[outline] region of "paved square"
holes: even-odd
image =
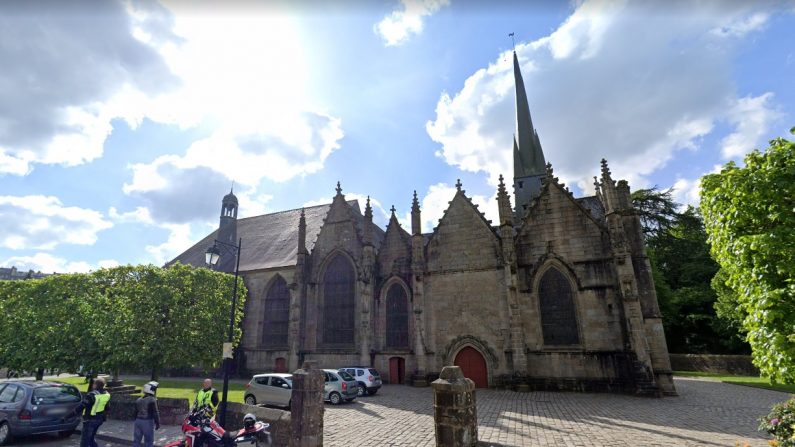
[[[622,395],[545,392],[520,393],[500,390],[477,390],[479,438],[483,445],[512,446],[730,446],[741,445],[766,446],[765,436],[757,430],[759,416],[767,414],[772,404],[788,399],[789,394],[699,379],[677,378],[675,382],[680,396],[657,399]],[[435,446],[432,410],[432,389],[393,385],[383,387],[376,395],[358,399],[355,403],[338,406],[326,404],[324,442],[328,446]]]

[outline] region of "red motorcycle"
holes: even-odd
[[[205,407],[192,412],[183,420],[182,428],[184,439],[173,441],[163,447],[229,447],[246,446],[250,447],[271,445],[271,437],[267,429],[270,424],[257,421],[254,415],[250,413],[245,415],[243,422],[244,427],[240,430],[226,431],[210,416],[210,410]]]

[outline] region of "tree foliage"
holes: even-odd
[[[0,365],[14,369],[31,371],[40,367],[74,371],[81,367],[91,370],[144,370],[156,373],[164,368],[202,367],[211,368],[220,364],[222,343],[227,341],[233,282],[231,275],[178,264],[166,269],[151,266],[124,266],[83,274],[56,275],[41,279],[21,281],[0,281],[0,313],[6,319],[0,327]],[[239,326],[246,294],[243,282],[239,279],[233,341],[238,342],[241,335]]]
[[[641,221],[642,229],[647,238],[654,237],[666,232],[676,221],[680,215],[678,211],[680,204],[675,202],[672,195],[674,189],[661,190],[656,186],[651,188],[635,190],[631,195],[633,205]]]
[[[662,314],[669,351],[680,353],[747,353],[747,346],[738,335],[738,331],[717,317],[714,307],[717,297],[710,284],[719,267],[710,256],[703,221],[698,209],[689,206],[684,212],[677,211],[679,205],[673,201],[671,189],[662,191],[654,188],[633,192],[633,206],[641,211],[642,223],[645,233],[649,256],[652,266],[658,301]]]
[[[789,383],[795,382],[795,143],[782,138],[770,141],[770,146],[764,153],[756,150],[745,157],[745,167],[740,167],[732,162],[725,165],[719,174],[706,175],[702,180],[701,203],[713,255],[726,273],[725,283],[736,295],[738,303],[745,315],[743,325],[748,332],[747,338],[753,351],[754,362],[764,374],[774,380]]]

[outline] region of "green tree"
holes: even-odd
[[[639,190],[633,193],[633,204],[640,212],[647,243],[648,253],[652,266],[656,290],[665,328],[668,347],[671,352],[686,353],[747,353],[747,346],[739,340],[734,330],[715,315],[714,304],[717,296],[709,285],[719,266],[711,259],[702,217],[697,209],[689,206],[682,213],[676,210],[681,206],[672,199],[672,189],[661,191],[655,187],[650,189]]]
[[[680,204],[675,202],[672,195],[674,189],[661,190],[656,186],[646,189],[639,189],[632,192],[631,197],[634,207],[641,221],[643,231],[647,238],[654,237],[666,232],[674,223],[680,215],[678,211]]]
[[[31,371],[49,367],[75,372],[79,367],[92,371],[146,370],[156,377],[163,368],[200,367],[207,369],[217,367],[221,360],[222,343],[227,341],[234,277],[228,274],[178,264],[167,269],[150,266],[122,266],[86,274],[68,274],[27,281],[0,281],[0,314],[5,316],[0,328],[0,364],[13,369]],[[240,324],[247,290],[239,278],[235,317],[234,344],[239,341],[241,335]]]
[[[706,175],[702,180],[701,203],[713,255],[727,275],[725,284],[734,291],[745,315],[743,322],[753,354],[754,362],[763,374],[773,380],[788,383],[795,382],[795,143],[782,138],[770,141],[770,146],[764,153],[756,150],[745,156],[745,167],[740,167],[732,162],[725,165],[719,174]]]

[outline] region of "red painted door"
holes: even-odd
[[[474,348],[468,346],[459,351],[455,358],[454,365],[461,367],[464,376],[474,381],[477,388],[488,388],[488,382],[487,367],[484,357]]]
[[[286,359],[282,357],[278,357],[280,358],[276,358],[275,363],[275,368],[274,368],[276,373],[283,373],[287,372]]]
[[[391,384],[404,384],[405,364],[405,359],[398,357],[393,357],[389,359],[390,374],[389,379]]]

